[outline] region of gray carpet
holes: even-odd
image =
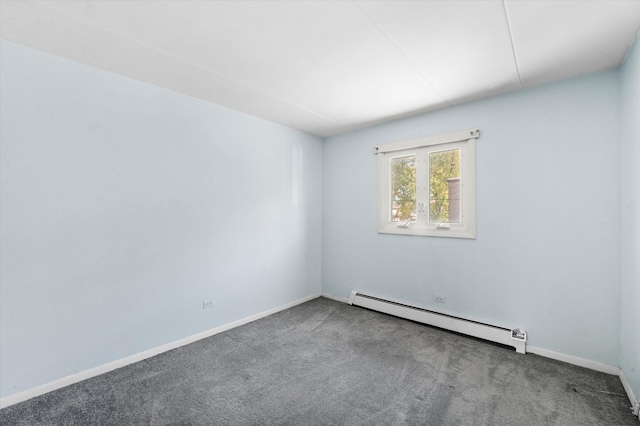
[[[320,298],[249,324],[13,406],[0,410],[0,425],[13,425],[381,425],[640,425],[629,409],[630,404],[618,378],[531,354],[521,355],[507,348],[326,299]]]

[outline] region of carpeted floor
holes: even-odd
[[[327,299],[319,298],[274,315],[120,369],[1,410],[0,425],[399,425],[640,425],[629,409],[630,403],[617,377],[529,354],[521,355],[510,349]]]

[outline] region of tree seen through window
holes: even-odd
[[[414,221],[416,218],[416,155],[391,158],[391,169],[392,190],[391,197],[392,201],[391,206],[391,222],[408,221],[406,220]]]
[[[433,152],[429,154],[429,221],[432,223],[460,223],[460,149],[454,149],[445,151]]]

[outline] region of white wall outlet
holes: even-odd
[[[214,299],[211,299],[203,301],[203,309],[210,308],[214,306]]]
[[[439,295],[434,294],[433,297],[433,301],[439,303],[446,303],[446,297]]]

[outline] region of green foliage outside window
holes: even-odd
[[[416,155],[411,156],[401,157],[391,159],[392,175],[392,195],[391,193],[392,205],[391,220],[394,222],[410,220],[415,220],[416,216]]]
[[[430,222],[435,223],[443,222],[445,223],[449,221],[449,188],[447,180],[453,178],[460,176],[460,149],[451,150],[432,153],[429,156],[430,166],[429,189],[430,187],[429,212]]]

